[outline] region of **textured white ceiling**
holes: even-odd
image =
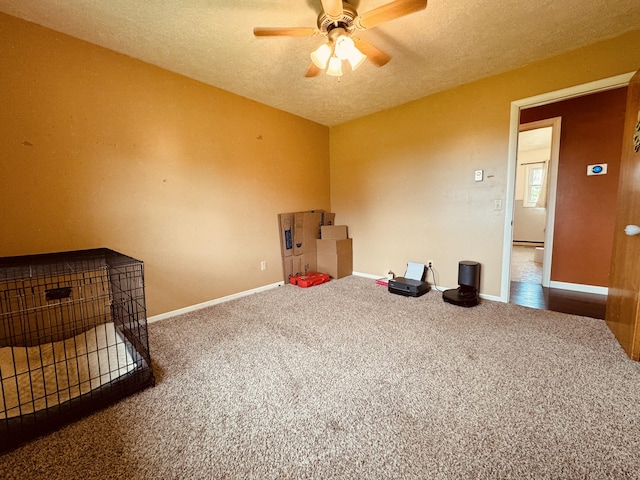
[[[640,28],[640,0],[430,0],[427,9],[362,32],[359,36],[391,55],[392,61],[380,69],[369,62],[338,80],[323,74],[313,78],[303,77],[310,63],[309,53],[324,41],[323,36],[254,38],[252,27],[315,26],[321,0],[0,0],[0,11],[73,36],[325,125],[334,125],[491,75],[499,73]],[[384,4],[387,0],[354,0],[349,2],[362,13]]]
[[[551,146],[553,127],[543,127],[519,132],[518,141],[518,152],[537,150],[545,148],[549,150]]]

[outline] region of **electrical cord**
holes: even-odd
[[[427,267],[427,271],[426,280],[428,281],[429,272],[430,270],[432,275],[433,281],[433,287],[436,291],[443,292],[444,292],[444,289],[441,290],[437,285],[436,277],[436,273],[437,273],[434,268],[430,265]]]

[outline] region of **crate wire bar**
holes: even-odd
[[[89,250],[0,258],[0,451],[6,451],[36,436],[41,435],[154,384],[149,348],[144,290],[143,262],[106,248]]]

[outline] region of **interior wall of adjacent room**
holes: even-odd
[[[336,126],[331,128],[331,205],[348,225],[354,241],[354,271],[383,275],[390,269],[403,273],[408,261],[433,261],[443,286],[457,286],[457,267],[460,260],[474,260],[481,263],[481,292],[488,295],[500,296],[503,238],[506,210],[496,210],[495,199],[505,205],[509,146],[510,106],[512,101],[634,71],[640,66],[640,50],[634,47],[640,42],[639,30],[509,72],[477,81],[382,112]],[[473,172],[478,169],[484,170],[484,181],[475,183]]]
[[[518,152],[515,188],[514,209],[513,240],[518,241],[544,243],[545,234],[546,212],[546,207],[523,207],[527,181],[525,164],[540,163],[549,161],[550,155],[550,142],[546,148]]]
[[[623,87],[569,99],[521,111],[521,122],[530,122],[558,116],[562,117],[558,171],[551,276],[552,281],[604,287],[608,286],[614,231],[626,104],[627,88]],[[608,163],[608,174],[599,176],[587,176],[587,164]]]
[[[0,123],[2,151],[0,201],[3,210],[0,256],[103,247],[111,248],[144,260],[148,313],[153,315],[282,281],[277,213],[318,208],[330,209],[329,180],[329,128],[33,24],[0,13],[0,89],[2,100]],[[267,270],[261,272],[260,261],[267,261]]]

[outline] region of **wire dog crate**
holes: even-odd
[[[115,402],[135,392],[155,384],[149,350],[144,289],[143,262],[108,249],[93,249],[79,251],[0,258],[0,451],[8,450],[38,435],[45,433]]]

